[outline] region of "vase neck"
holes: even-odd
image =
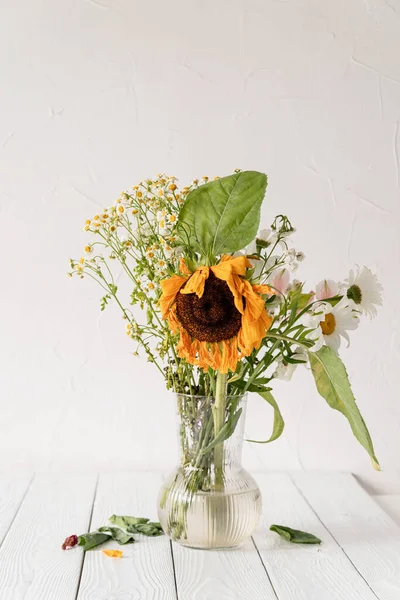
[[[242,452],[246,406],[247,396],[226,396],[223,414],[223,422],[217,425],[215,416],[216,410],[214,396],[194,396],[182,394],[177,394],[178,422],[178,437],[181,467],[189,468],[214,470],[215,464],[222,459],[223,470],[240,468]],[[217,431],[217,438],[214,432]]]

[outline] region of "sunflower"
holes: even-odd
[[[223,373],[236,370],[238,361],[259,347],[273,319],[267,313],[262,295],[274,293],[267,285],[256,285],[245,279],[246,269],[251,268],[251,264],[245,256],[234,257],[229,255],[224,255],[219,264],[210,267],[201,266],[192,274],[182,260],[180,269],[184,276],[175,275],[168,279],[161,281],[162,294],[159,303],[163,319],[167,319],[170,329],[174,334],[179,333],[180,338],[177,347],[178,356],[199,367],[205,369],[210,367]]]

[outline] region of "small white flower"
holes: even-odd
[[[298,264],[298,263],[294,261],[287,265],[287,266],[290,272],[294,273],[297,269],[299,265]]]
[[[287,238],[292,235],[296,232],[296,228],[293,228],[289,231],[280,231],[280,236],[286,238]]]
[[[316,287],[316,292],[315,296],[317,300],[324,300],[328,298],[331,298],[339,294],[339,285],[335,280],[326,279],[319,282]]]
[[[302,251],[298,251],[296,255],[296,260],[299,262],[303,262],[305,259],[305,255]]]
[[[269,246],[274,245],[277,239],[277,234],[270,229],[261,229],[255,239],[243,250],[246,255],[252,255],[257,253],[257,241],[261,242],[261,245]]]
[[[276,368],[273,374],[274,378],[286,381],[290,381],[296,369],[297,365],[289,363],[285,363],[283,359],[280,359]]]
[[[297,254],[296,250],[292,248],[293,249],[288,250],[285,256],[284,261],[287,265],[289,265],[294,262],[295,262],[296,258],[296,254]]]
[[[271,244],[275,243],[277,239],[277,234],[267,227],[266,229],[261,229],[256,239],[259,239],[260,241],[267,242]]]
[[[351,299],[363,313],[367,315],[371,318],[375,317],[377,313],[376,306],[382,306],[382,295],[383,289],[376,276],[370,269],[364,266],[360,269],[358,266],[356,271],[351,270],[348,278],[345,282],[347,288],[347,298]]]
[[[157,286],[152,281],[148,281],[146,286],[144,290],[146,294],[152,298],[154,298],[156,294],[157,290]]]
[[[146,224],[140,226],[139,231],[141,236],[145,238],[148,237],[152,236],[153,232],[153,231],[149,224],[146,223]]]
[[[292,377],[298,365],[299,364],[293,363],[286,363],[282,357],[280,357],[275,371],[274,370],[273,377],[275,378],[287,381],[291,380]],[[307,362],[307,356],[303,348],[299,347],[296,351],[291,357],[293,360],[303,361],[305,365]]]

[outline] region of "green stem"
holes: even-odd
[[[223,374],[218,371],[216,379],[216,384],[215,401],[213,413],[214,425],[214,436],[216,438],[224,424],[225,418],[226,399],[227,379],[227,374]],[[224,448],[223,441],[215,446],[214,451],[215,486],[216,491],[222,491],[224,483],[223,480],[223,452]]]
[[[266,337],[278,340],[286,341],[292,344],[295,344],[300,346],[303,347],[308,350],[310,348],[311,344],[306,344],[294,338],[293,338],[283,335],[278,334],[268,331]]]

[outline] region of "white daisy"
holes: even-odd
[[[382,306],[382,295],[383,289],[376,276],[370,269],[364,266],[363,268],[357,267],[357,271],[351,270],[348,278],[345,282],[347,289],[347,298],[351,299],[363,313],[367,315],[371,318],[375,317],[377,313],[376,306]]]
[[[319,327],[321,331],[324,343],[336,351],[339,349],[342,337],[347,341],[349,346],[350,341],[347,331],[357,329],[360,320],[359,313],[354,302],[346,297],[343,297],[335,306],[322,302],[315,308],[314,316],[319,318]],[[314,345],[311,350],[316,352],[317,348]],[[319,336],[315,336],[318,343],[318,340]]]

